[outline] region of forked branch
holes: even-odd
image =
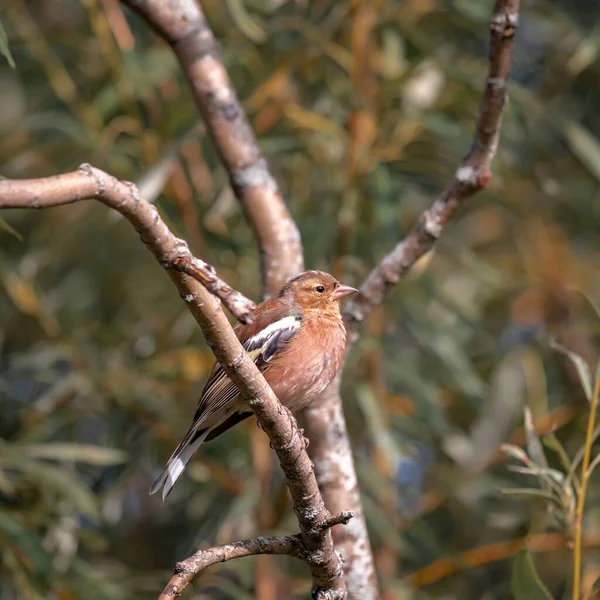
[[[43,208],[62,205],[93,198],[118,211],[133,225],[142,240],[169,274],[202,330],[206,339],[226,373],[237,386],[256,415],[261,427],[268,435],[286,476],[294,510],[298,518],[303,560],[310,566],[313,578],[313,597],[322,600],[344,600],[346,591],[341,564],[334,548],[329,528],[323,526],[331,517],[322,500],[303,439],[292,416],[281,405],[255,364],[242,347],[220,306],[218,299],[208,291],[204,279],[202,284],[181,270],[173,267],[175,262],[182,257],[192,258],[186,243],[173,235],[161,218],[156,207],[143,199],[135,185],[121,181],[85,163],[75,172],[37,180],[0,180],[0,208]],[[208,275],[214,276],[212,269]]]
[[[301,559],[305,559],[307,550],[303,543],[301,534],[292,536],[282,536],[262,537],[236,542],[199,551],[183,561],[177,563],[174,568],[174,575],[160,596],[158,600],[170,600],[179,596],[192,579],[204,569],[215,564],[246,556],[264,554],[292,556]],[[353,515],[350,511],[343,511],[342,513],[328,517],[323,521],[317,524],[314,534],[320,535],[336,525],[347,524]]]

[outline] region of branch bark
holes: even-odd
[[[164,2],[160,0],[121,0],[141,16],[172,47],[188,80],[197,105],[230,178],[235,193],[255,234],[260,249],[263,290],[267,296],[276,294],[283,283],[303,269],[303,252],[298,230],[286,207],[281,194],[258,147],[255,136],[219,56],[216,40],[208,25],[200,4],[195,2]],[[353,583],[348,586],[349,597],[354,600],[366,600],[379,596],[374,564],[361,504],[357,480],[339,394],[332,394],[329,405],[323,396],[322,411],[305,413],[299,417],[311,443],[310,454],[322,478],[327,477],[320,468],[331,464],[332,454],[327,446],[331,443],[341,452],[336,476],[344,477],[327,490],[326,506],[340,506],[341,502],[335,492],[347,489],[342,498],[350,503],[340,509],[349,508],[355,515],[350,526],[353,532],[344,545],[344,570]]]
[[[191,85],[196,101],[230,176],[231,182],[257,237],[262,257],[263,284],[267,293],[274,294],[284,281],[302,268],[302,251],[297,231],[257,145],[254,136],[218,55],[215,39],[199,6],[191,2],[162,3],[157,0],[122,0],[144,17],[173,48]],[[348,350],[358,337],[359,324],[382,302],[386,290],[402,278],[418,258],[430,250],[446,226],[454,217],[465,199],[491,182],[490,165],[497,148],[501,112],[505,101],[512,42],[518,21],[519,0],[495,0],[491,30],[490,67],[472,149],[457,171],[454,179],[431,208],[424,212],[411,232],[370,273],[345,315],[349,334]],[[352,526],[337,534],[345,560],[350,599],[370,600],[378,595],[374,565],[361,507],[359,491],[341,403],[338,377],[318,401],[304,411],[303,425],[310,440],[315,470],[328,507],[334,512],[345,506],[357,513]]]
[[[387,290],[402,279],[417,260],[431,249],[446,227],[455,216],[466,199],[491,183],[490,167],[497,150],[502,111],[507,99],[507,85],[510,69],[513,40],[518,24],[519,0],[495,0],[490,28],[491,34],[488,75],[470,152],[463,160],[453,179],[432,206],[421,214],[415,226],[401,242],[373,268],[346,309],[344,317],[348,333],[347,353],[358,338],[360,325],[383,300]],[[338,376],[318,400],[305,409],[301,422],[311,440],[310,453],[315,465],[315,473],[327,507],[334,513],[344,507],[349,507],[356,512],[356,517],[350,526],[333,534],[336,547],[343,555],[349,596],[352,600],[373,600],[377,597],[372,555],[361,509],[360,496],[343,414],[340,387],[341,380]]]
[[[183,591],[196,575],[206,568],[215,564],[242,557],[261,554],[299,556],[299,551],[301,547],[301,541],[300,536],[279,536],[275,537],[261,537],[249,540],[239,541],[196,552],[196,553],[183,561],[176,563],[173,576],[159,597],[159,600],[171,600],[180,596]]]
[[[513,41],[518,26],[519,14],[519,0],[496,0],[490,25],[491,36],[489,55],[489,69],[479,114],[475,128],[471,150],[456,171],[454,178],[431,207],[422,213],[413,229],[369,274],[345,311],[346,323],[351,333],[351,340],[356,340],[358,326],[380,305],[388,288],[401,280],[416,261],[431,249],[445,228],[457,214],[465,200],[491,183],[490,167],[497,151],[502,111],[507,99],[507,84],[510,71]]]
[[[121,0],[142,17],[173,49],[191,86],[192,93],[212,139],[230,178],[232,187],[254,232],[260,250],[264,292],[266,296],[276,295],[286,281],[303,270],[303,250],[298,229],[286,206],[281,193],[258,146],[256,138],[220,58],[217,42],[209,26],[199,3],[191,1],[166,2],[162,0]]]
[[[303,437],[290,413],[283,408],[264,378],[239,342],[216,297],[194,278],[172,267],[174,261],[183,256],[193,258],[185,242],[172,234],[161,218],[156,207],[141,198],[135,185],[121,181],[85,163],[75,172],[37,180],[0,180],[0,208],[42,208],[67,204],[91,198],[96,199],[122,214],[132,225],[158,261],[167,271],[202,330],[208,343],[227,374],[239,388],[256,416],[261,427],[269,437],[285,474],[301,533],[302,557],[310,567],[313,578],[313,597],[322,600],[343,600],[346,596],[346,589],[339,557],[335,551],[329,529],[323,530],[322,524],[332,518],[322,500],[310,460],[305,450]]]

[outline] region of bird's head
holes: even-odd
[[[357,292],[355,288],[342,284],[330,274],[320,271],[311,270],[304,272],[288,281],[282,289],[279,295],[280,298],[290,300],[304,310],[316,310],[326,313],[339,314],[339,302],[347,295]]]

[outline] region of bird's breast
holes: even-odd
[[[330,383],[341,366],[345,350],[346,334],[340,319],[305,319],[301,330],[278,362],[267,369],[265,377],[282,403],[292,410],[300,410],[317,398]]]

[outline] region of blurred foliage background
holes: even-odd
[[[600,4],[592,0],[527,0],[522,9],[510,94],[491,188],[473,198],[443,236],[434,255],[422,260],[366,325],[346,368],[344,398],[367,519],[385,599],[511,599],[511,564],[520,545],[512,541],[529,535],[539,575],[555,598],[570,598],[571,552],[559,541],[570,522],[542,499],[503,497],[499,488],[541,487],[534,477],[509,471],[500,443],[524,444],[523,409],[528,406],[545,446],[549,466],[564,472],[558,448],[572,458],[582,445],[589,410],[572,363],[548,345],[553,337],[595,365],[599,330],[593,299],[600,300],[600,140]],[[43,211],[14,211],[0,216],[0,599],[131,599],[155,597],[168,580],[171,564],[203,546],[251,535],[297,531],[282,479],[262,434],[252,420],[204,447],[165,505],[146,490],[186,429],[212,361],[211,353],[168,278],[123,219],[92,202]],[[208,0],[201,3],[222,46],[224,60],[304,237],[307,267],[327,269],[355,285],[404,234],[447,183],[469,146],[485,78],[491,0]],[[0,16],[16,68],[0,57],[0,174],[13,178],[39,177],[72,170],[84,161],[139,184],[145,197],[155,202],[172,229],[234,286],[256,298],[260,287],[256,248],[169,48],[115,0],[3,0]],[[269,600],[306,597],[310,583],[305,565],[283,558],[241,559],[206,571],[183,597]],[[600,576],[600,484],[592,478],[585,519],[584,591]],[[460,566],[441,561],[458,557]]]

